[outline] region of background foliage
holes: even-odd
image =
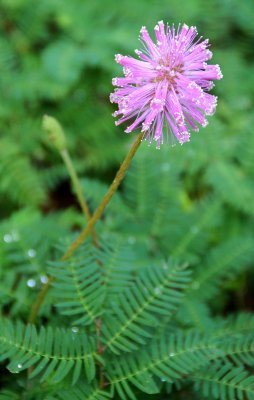
[[[0,305],[1,309],[0,336],[1,359],[0,400],[23,399],[106,399],[115,393],[115,398],[187,398],[254,399],[253,360],[253,260],[254,136],[252,130],[254,119],[254,76],[253,72],[254,8],[252,0],[193,0],[181,2],[177,0],[102,1],[62,0],[1,0],[0,5],[0,210],[2,221],[0,227]],[[215,62],[220,64],[224,77],[213,90],[219,97],[218,108],[208,127],[193,135],[190,143],[172,148],[166,145],[159,151],[143,144],[134,160],[121,190],[115,197],[97,227],[101,249],[91,249],[91,245],[83,245],[78,259],[63,265],[57,261],[74,234],[84,223],[71,189],[67,172],[58,153],[50,147],[41,129],[41,117],[46,113],[58,117],[65,129],[69,147],[91,209],[95,208],[128,148],[131,138],[125,135],[122,127],[115,127],[111,114],[114,110],[108,100],[112,77],[119,75],[120,69],[113,61],[115,53],[133,54],[133,50],[139,47],[138,32],[143,24],[151,30],[159,19],[173,23],[183,22],[196,25],[200,34],[211,39]],[[108,369],[106,390],[99,389],[96,382],[88,384],[93,378],[100,358],[96,352],[94,321],[103,314],[102,335],[109,349],[104,358]],[[49,292],[37,322],[37,328],[26,327],[29,311],[39,290],[47,281],[50,273],[57,278],[54,288]],[[177,265],[192,270],[192,278],[181,269],[171,287],[176,288],[182,278],[185,295],[158,292],[163,273]],[[141,313],[132,321],[133,312],[142,309],[142,301],[125,309],[126,304],[137,298],[141,286],[155,291],[156,302],[150,306],[150,318]],[[187,357],[179,356],[173,369],[169,359],[158,371],[152,368],[145,373],[144,366],[163,353],[170,335],[172,353],[186,351]],[[134,352],[141,347],[138,360],[122,353],[124,348]],[[92,277],[98,277],[92,291],[81,282],[91,282]],[[130,320],[130,327],[119,336],[119,328]],[[28,382],[26,370],[32,367],[33,371]],[[142,350],[148,341],[150,354]],[[98,259],[104,267],[103,272],[98,266]],[[79,291],[73,282],[80,282]],[[162,337],[165,343],[158,344]]]

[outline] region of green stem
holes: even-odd
[[[88,222],[87,227],[82,231],[80,235],[73,243],[66,252],[60,260],[63,261],[70,257],[74,252],[82,243],[92,230],[95,224],[102,214],[104,210],[107,205],[120,184],[128,168],[130,163],[136,152],[141,142],[143,137],[143,133],[140,133],[120,167],[116,175],[116,176],[108,190],[108,191],[103,198],[99,206],[91,218]],[[37,298],[32,307],[29,318],[29,323],[34,323],[39,312],[40,308],[43,303],[49,289],[54,279],[53,277],[50,277],[46,285],[40,291]]]
[[[85,216],[87,221],[89,221],[91,217],[91,214],[88,206],[83,194],[81,186],[75,169],[68,151],[66,148],[60,151],[61,156],[64,162],[69,174],[76,195],[82,211],[83,212]],[[96,234],[94,228],[92,231],[93,242],[96,244],[97,242]]]
[[[91,219],[91,215],[88,206],[84,197],[82,191],[79,180],[74,167],[68,151],[67,149],[64,149],[60,151],[60,153],[68,171],[73,185],[74,190],[76,194],[81,208],[87,220]]]
[[[49,277],[48,281],[42,288],[38,294],[38,295],[35,302],[33,304],[31,308],[30,314],[28,320],[29,323],[32,324],[34,323],[36,319],[39,312],[39,310],[42,304],[51,285],[54,280],[54,278],[53,277]]]
[[[104,210],[110,201],[120,184],[126,173],[131,161],[139,147],[141,143],[143,137],[143,133],[140,133],[133,144],[129,152],[120,167],[114,179],[107,192],[104,196],[101,202],[89,221],[87,225],[76,240],[71,244],[67,251],[62,258],[64,260],[68,259],[77,249],[84,241],[91,232],[94,226],[99,219],[102,215]]]

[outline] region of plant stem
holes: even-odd
[[[67,260],[82,243],[92,230],[95,224],[102,214],[104,210],[107,205],[120,184],[128,168],[130,163],[136,152],[141,142],[143,137],[143,133],[140,133],[135,141],[132,146],[129,152],[121,165],[116,175],[116,176],[108,190],[108,191],[103,198],[99,206],[96,210],[91,218],[88,222],[87,227],[82,231],[80,235],[73,243],[69,248],[66,253],[62,256],[61,261]],[[52,282],[54,281],[54,277],[50,277],[47,283],[43,287],[39,293],[35,302],[32,307],[29,318],[29,323],[34,323],[38,314],[40,308],[44,300]]]
[[[75,191],[80,205],[83,212],[87,219],[87,220],[90,219],[91,215],[87,204],[85,199],[84,199],[82,191],[79,180],[77,176],[76,171],[73,165],[71,158],[67,149],[63,149],[60,153],[68,171]]]
[[[61,156],[63,160],[68,172],[79,203],[82,210],[88,222],[91,217],[91,214],[89,208],[85,199],[83,195],[79,180],[75,169],[68,151],[65,147],[59,151]],[[47,283],[43,286],[38,294],[36,301],[32,305],[28,321],[30,323],[34,323],[38,314],[39,310],[50,287],[54,280],[54,278],[50,276]],[[93,243],[97,246],[97,242],[96,233],[94,228],[92,232],[93,238]]]
[[[28,320],[29,323],[32,324],[34,323],[38,314],[40,308],[51,285],[54,280],[54,278],[50,276],[46,284],[41,288],[40,292],[39,292],[35,302],[33,304],[31,308],[30,314]]]
[[[140,145],[143,137],[143,133],[140,133],[136,139],[124,160],[119,169],[114,179],[107,192],[104,196],[101,202],[89,221],[85,229],[81,233],[77,239],[71,244],[67,251],[64,255],[62,259],[65,260],[69,258],[84,241],[88,235],[89,235],[97,221],[99,220],[102,215],[104,210],[110,201],[120,184],[126,173],[131,161]]]
[[[97,341],[97,353],[100,355],[102,355],[104,351],[104,350],[101,343],[101,329],[102,323],[101,319],[99,319],[95,322]],[[104,387],[104,378],[103,367],[99,362],[99,385],[102,390]]]
[[[110,201],[113,195],[116,191],[125,175],[130,163],[136,152],[140,144],[143,137],[143,133],[140,133],[133,144],[129,152],[125,158],[118,171],[115,178],[103,198],[100,204],[92,216],[91,215],[86,202],[83,196],[82,191],[75,169],[73,165],[67,149],[62,149],[60,153],[70,175],[71,180],[82,210],[88,221],[87,226],[81,233],[79,237],[75,240],[61,259],[61,261],[65,260],[71,256],[74,252],[91,232],[93,236],[93,243],[97,246],[96,234],[94,229],[94,225],[101,216],[104,210]],[[53,277],[49,277],[48,281],[38,294],[37,298],[32,307],[29,317],[29,323],[34,323],[48,291],[52,283],[55,279]],[[98,354],[103,354],[103,348],[101,342],[101,320],[99,319],[95,321],[95,326],[97,338],[97,350]],[[103,369],[103,365],[99,364],[99,374],[100,388],[103,389],[105,385]]]
[[[85,199],[83,195],[81,186],[75,169],[68,151],[66,148],[60,151],[61,156],[64,162],[70,176],[72,184],[81,208],[85,216],[87,221],[89,221],[91,217],[91,214],[89,208]],[[93,240],[96,244],[96,233],[94,229],[92,231]]]

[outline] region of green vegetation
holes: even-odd
[[[253,298],[254,222],[254,139],[253,130],[254,76],[253,72],[254,12],[253,0],[209,1],[149,0],[95,1],[81,0],[0,0],[0,214],[0,400],[30,400],[185,399],[254,400],[254,302]],[[61,257],[88,221],[79,208],[68,173],[59,153],[51,144],[42,127],[42,117],[46,114],[55,116],[64,127],[68,149],[79,177],[82,190],[91,212],[96,209],[134,137],[123,133],[123,127],[115,127],[111,114],[114,109],[107,98],[112,90],[111,79],[122,73],[114,61],[114,53],[133,54],[134,48],[139,48],[138,31],[143,24],[151,30],[159,19],[172,23],[184,22],[196,25],[200,34],[210,39],[215,62],[220,64],[224,77],[213,90],[219,97],[216,115],[211,118],[209,126],[192,135],[190,143],[174,147],[164,145],[159,151],[142,143],[120,188],[96,225],[96,235],[86,241],[71,258],[61,262]],[[38,309],[34,308],[43,289],[45,296]]]

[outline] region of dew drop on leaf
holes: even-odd
[[[10,232],[12,233],[8,233],[4,234],[3,239],[5,243],[9,243],[14,242],[19,240],[19,236],[17,232],[15,231]]]
[[[46,284],[48,281],[48,277],[45,275],[41,275],[40,278],[40,280],[42,284]]]
[[[17,365],[12,365],[8,368],[11,373],[19,373],[21,368],[22,368],[22,364],[20,363],[15,364]]]
[[[36,286],[36,282],[35,279],[29,279],[27,282],[27,286],[31,288],[35,287]]]
[[[3,238],[4,242],[6,243],[10,243],[14,240],[13,239],[11,234],[5,234]]]
[[[27,252],[28,257],[33,258],[36,256],[36,251],[33,249],[29,249]]]

